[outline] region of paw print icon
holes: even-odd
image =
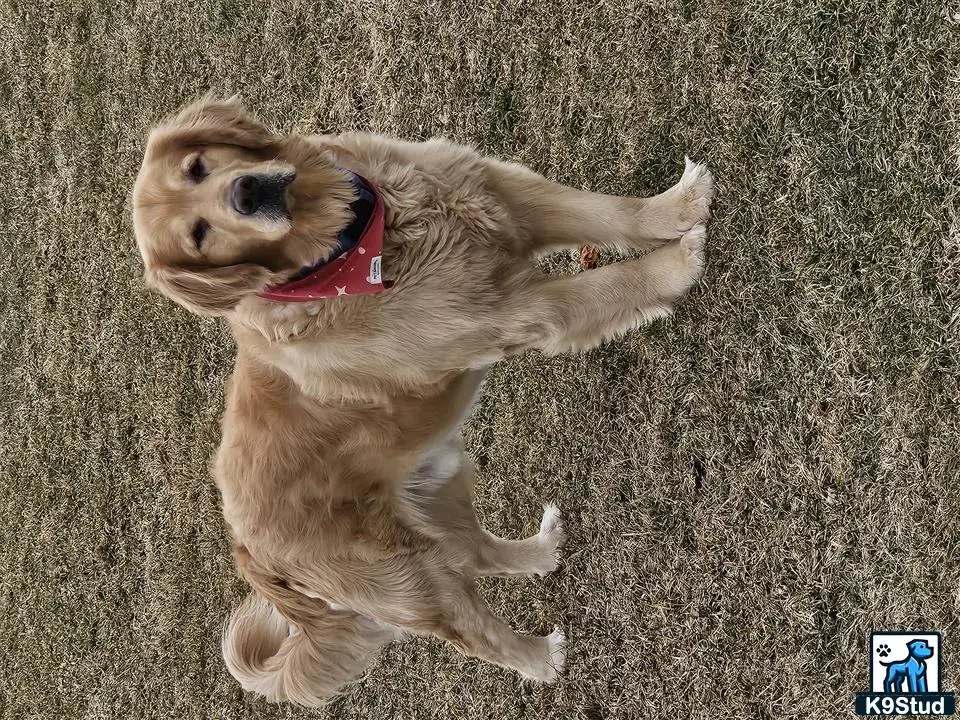
[[[885,658],[889,656],[891,651],[890,647],[886,644],[879,644],[876,649],[877,655],[881,658]]]

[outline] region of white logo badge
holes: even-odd
[[[367,281],[372,284],[377,284],[381,283],[381,256],[377,256],[371,259],[370,269],[370,273]]]

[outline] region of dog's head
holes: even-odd
[[[321,147],[301,137],[279,137],[245,111],[236,100],[205,99],[189,106],[150,134],[143,163],[134,187],[133,211],[136,239],[145,264],[147,282],[188,309],[203,315],[225,315],[267,286],[281,282],[301,268],[323,259],[335,245],[337,232],[349,222],[353,190],[350,182]]]
[[[933,656],[934,650],[925,640],[919,639],[915,639],[910,641],[907,645],[910,655],[911,656],[918,659],[927,659]]]

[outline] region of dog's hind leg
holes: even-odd
[[[888,666],[887,673],[884,682],[884,691],[888,693],[899,693],[901,690],[902,680],[905,677],[901,670],[901,666],[898,665],[893,667]]]
[[[489,177],[491,186],[509,209],[526,242],[525,250],[531,254],[542,254],[558,248],[591,244],[627,249],[647,250],[680,237],[697,224],[707,220],[713,195],[713,178],[708,169],[687,159],[685,170],[680,180],[668,190],[650,198],[621,197],[578,190],[549,181],[524,167],[497,161],[489,161]]]
[[[442,622],[430,628],[431,632],[448,641],[465,654],[513,669],[528,678],[544,682],[554,682],[564,666],[566,638],[559,629],[547,636],[518,635],[503,620],[492,613],[477,592],[472,583],[465,583],[461,591],[452,596],[450,606],[456,608],[455,614],[448,613]]]
[[[453,436],[444,443],[436,446],[413,475],[400,487],[398,508],[417,531],[434,539],[444,548],[451,565],[463,568],[464,572],[477,575],[543,575],[557,569],[558,549],[564,537],[563,527],[557,507],[545,506],[538,534],[522,540],[508,540],[496,536],[482,528],[473,505],[473,487],[475,473],[472,461],[463,454],[459,439]]]
[[[530,349],[539,349],[550,354],[589,349],[609,339],[671,313],[675,302],[684,295],[702,274],[705,227],[698,224],[681,238],[636,260],[628,260],[568,277],[546,279],[519,291],[507,301],[504,317],[499,324],[505,355],[515,354]]]
[[[358,613],[392,627],[419,634],[432,634],[450,642],[462,652],[516,670],[526,677],[545,682],[553,682],[564,665],[566,640],[560,630],[546,636],[519,635],[489,609],[476,590],[473,579],[456,569],[437,565],[438,558],[431,550],[419,555],[387,558],[386,562],[372,560],[364,567],[353,564],[335,580],[338,599]],[[329,575],[300,578],[308,586],[317,587],[330,582]]]

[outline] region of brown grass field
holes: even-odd
[[[960,12],[956,3],[759,0],[379,2],[15,2],[0,2],[0,611],[0,718],[8,720],[265,718],[756,719],[853,717],[853,694],[867,687],[870,630],[931,629],[944,632],[944,689],[960,688],[960,172]],[[321,711],[271,705],[245,695],[224,669],[218,646],[222,622],[247,591],[234,570],[207,462],[217,441],[223,386],[235,350],[222,322],[197,319],[145,290],[132,237],[129,197],[149,126],[210,89],[237,93],[276,129],[291,131],[371,130],[421,140],[438,133],[525,164],[560,182],[606,192],[645,195],[668,187],[681,174],[685,152],[711,165],[719,183],[705,276],[673,318],[586,355],[549,358],[531,353],[496,367],[467,435],[481,472],[478,503],[487,526],[501,535],[529,534],[543,499],[559,503],[571,532],[561,569],[550,578],[485,582],[485,597],[518,629],[533,633],[561,624],[570,638],[568,670],[556,686],[532,686],[505,670],[462,657],[435,640],[415,639],[390,647],[367,677]],[[578,272],[571,253],[549,259],[550,272]]]

